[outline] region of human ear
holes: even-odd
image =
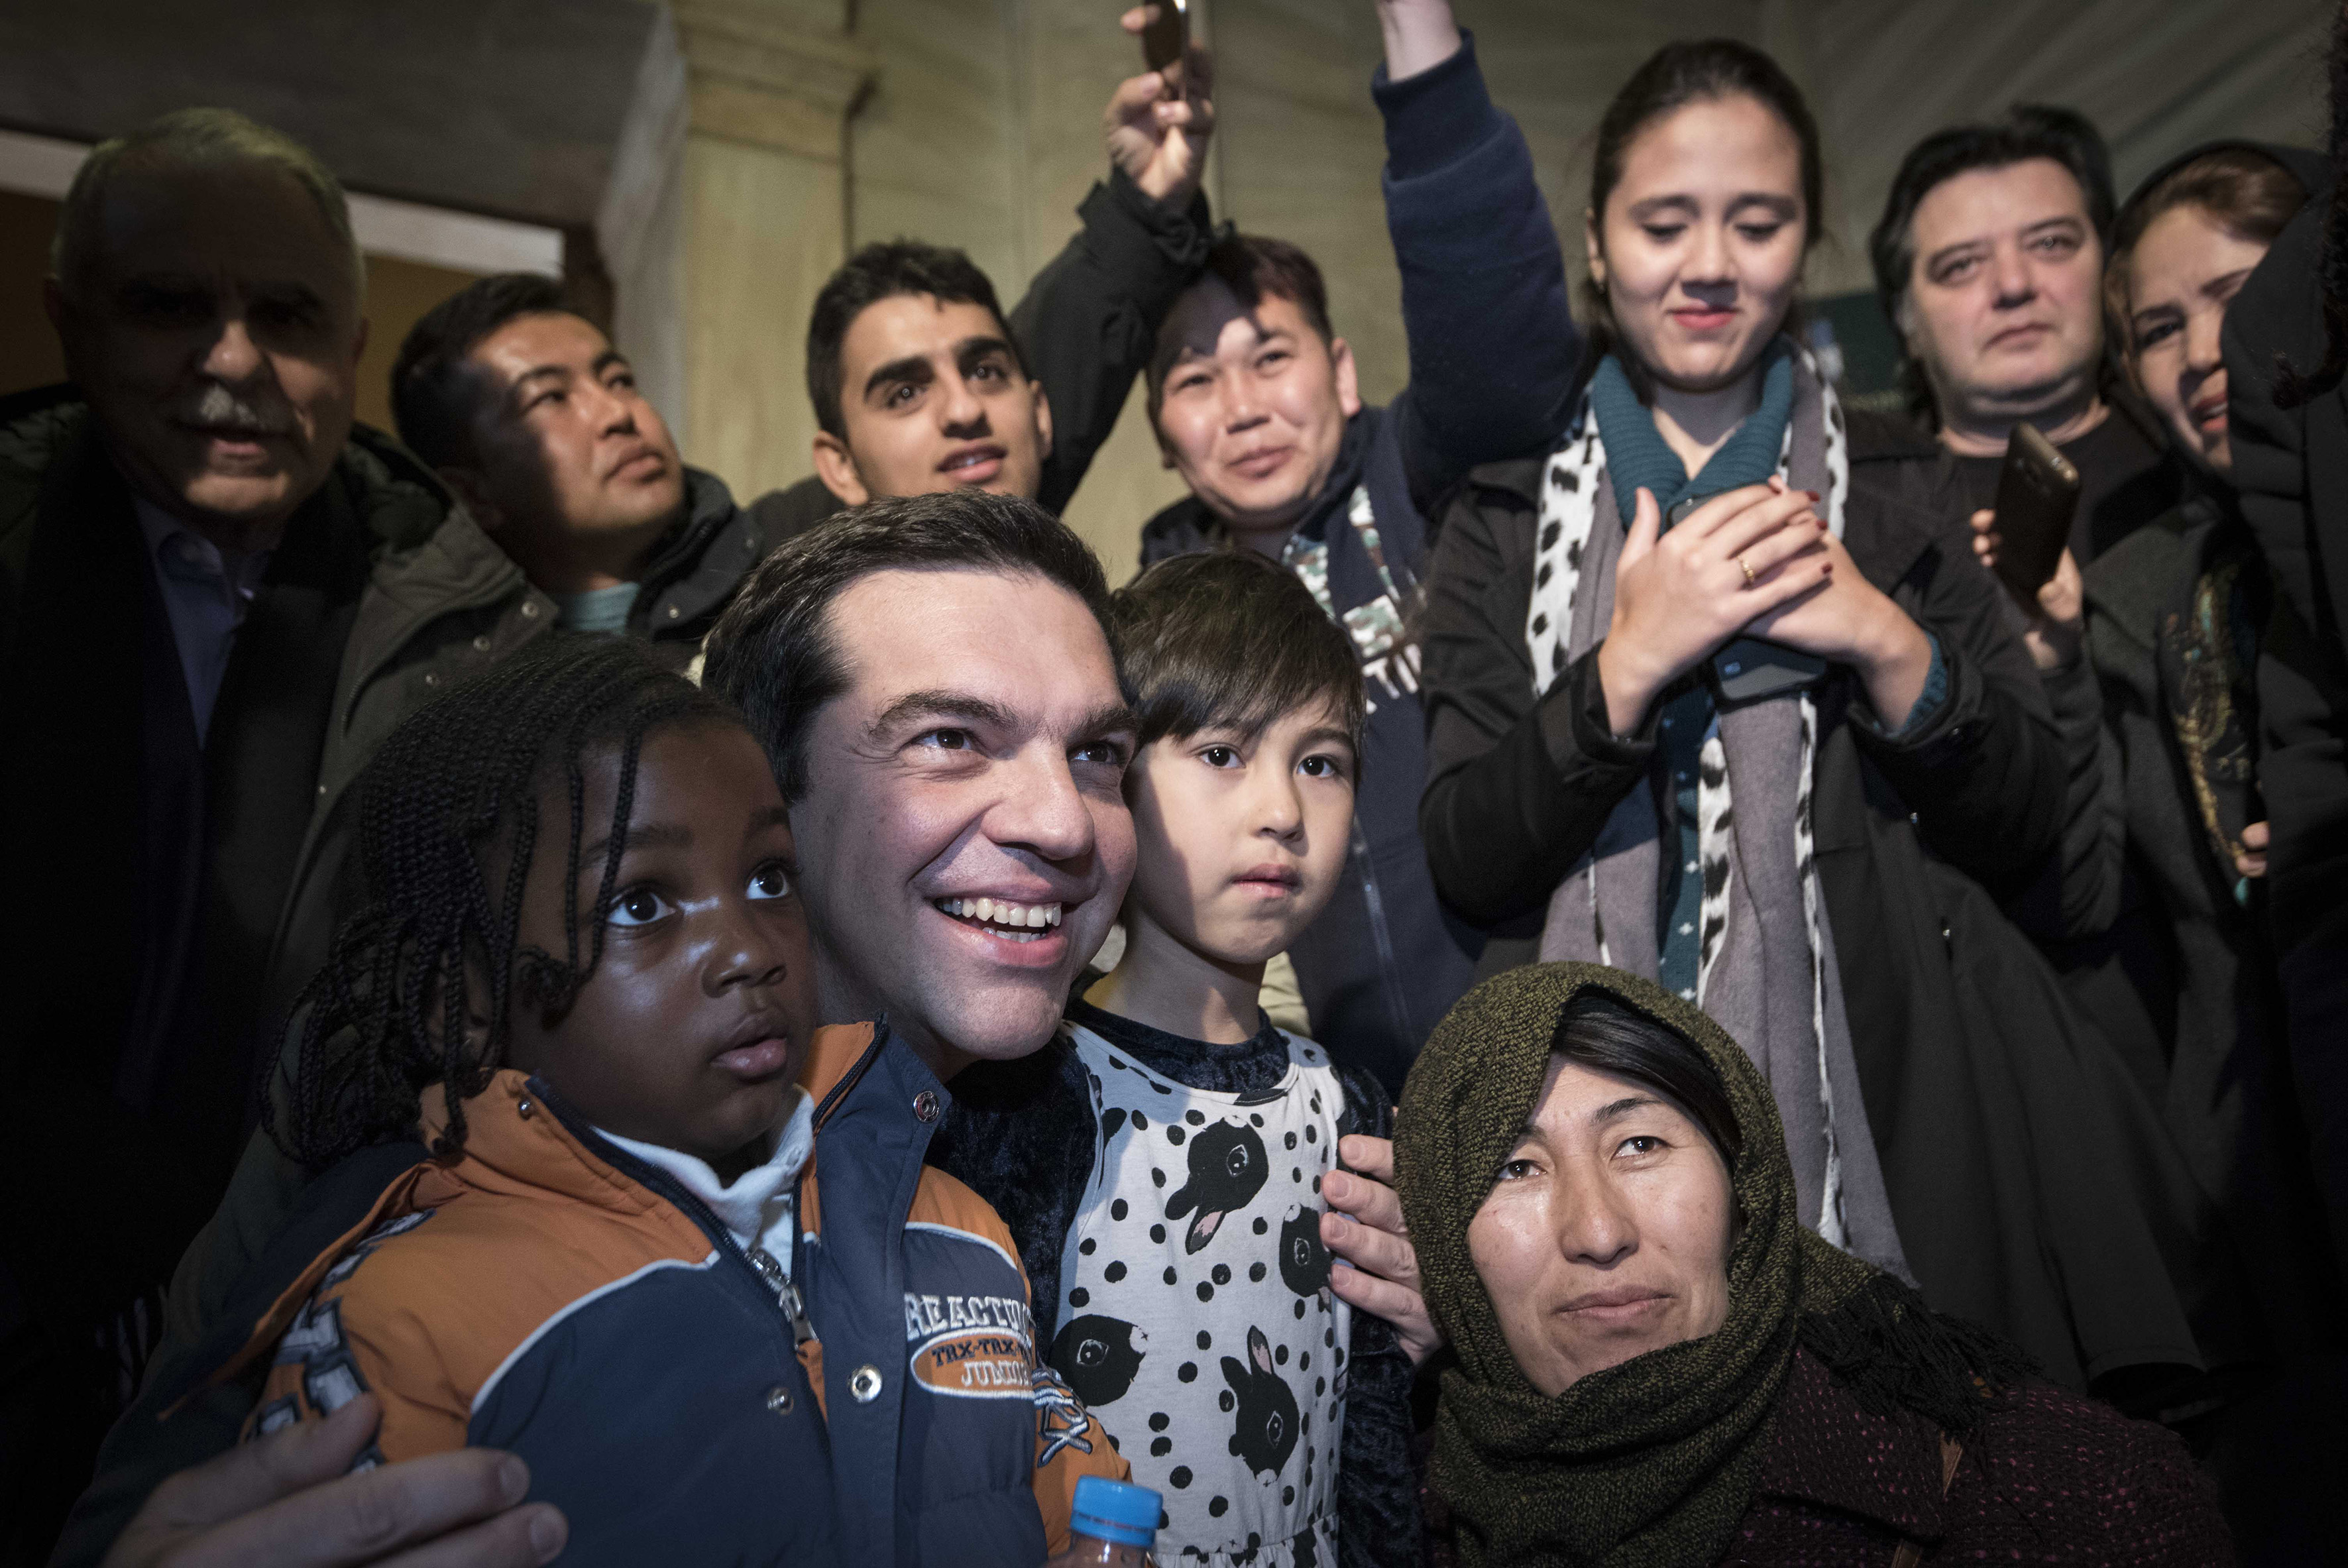
[[[1601,233],[1597,214],[1594,210],[1584,209],[1584,232],[1586,258],[1592,284],[1602,293],[1606,286],[1605,274],[1606,267]]]
[[[1357,366],[1348,343],[1343,337],[1333,339],[1330,345],[1333,374],[1341,411],[1348,420],[1360,412],[1363,406],[1359,393]]]
[[[1040,381],[1031,379],[1030,387],[1034,401],[1034,418],[1038,441],[1038,462],[1049,459],[1053,450],[1054,439],[1052,414],[1047,393]]]
[[[813,457],[818,475],[827,489],[847,507],[860,506],[871,500],[871,493],[862,480],[854,459],[846,442],[827,431],[819,431],[813,438]]]

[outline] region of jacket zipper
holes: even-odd
[[[802,1297],[789,1274],[772,1280],[757,1268],[707,1205],[668,1176],[606,1141],[589,1125],[579,1119],[535,1077],[528,1082],[530,1090],[566,1130],[595,1153],[679,1209],[702,1230],[716,1249],[753,1279],[773,1291],[790,1326],[795,1347],[803,1346],[817,1338],[806,1313]]]

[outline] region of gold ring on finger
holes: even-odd
[[[1741,554],[1734,558],[1744,575],[1746,585],[1749,588],[1755,586],[1757,581],[1755,573]]]

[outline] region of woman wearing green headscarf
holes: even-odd
[[[1439,1560],[1484,1564],[1914,1563],[1976,1558],[2199,1565],[2233,1560],[2213,1495],[2174,1435],[2047,1385],[2015,1349],[1985,1331],[1932,1313],[1910,1287],[1825,1243],[1802,1225],[1773,1095],[1745,1052],[1703,1012],[1653,982],[1598,965],[1560,962],[1507,972],[1469,992],[1439,1026],[1411,1072],[1396,1121],[1396,1180],[1428,1306],[1457,1357],[1442,1372],[1428,1501]]]

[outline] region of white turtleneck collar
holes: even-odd
[[[637,1141],[598,1129],[607,1140],[667,1174],[708,1206],[745,1252],[764,1249],[788,1274],[791,1262],[791,1235],[796,1181],[812,1153],[814,1098],[800,1090],[795,1109],[785,1124],[767,1160],[726,1184],[720,1181],[711,1165],[697,1157],[670,1148]]]

